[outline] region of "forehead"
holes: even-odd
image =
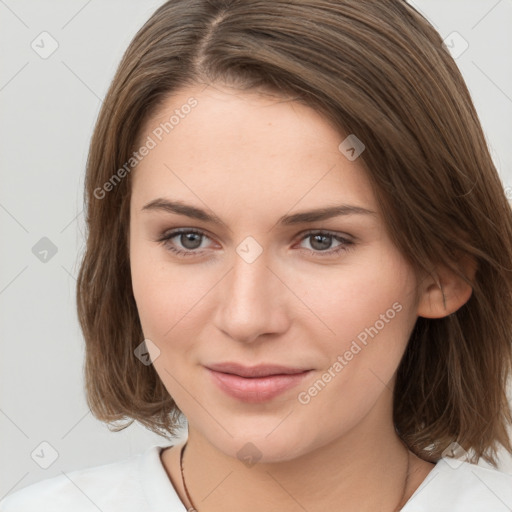
[[[192,197],[201,193],[211,197],[215,196],[248,205],[268,206],[276,201],[290,208],[307,196],[309,201],[365,203],[367,207],[375,206],[364,167],[361,162],[348,160],[338,147],[347,136],[338,130],[315,109],[288,98],[273,96],[254,91],[240,91],[224,87],[199,85],[183,89],[168,97],[155,114],[145,124],[140,143],[151,140],[152,149],[137,165],[134,174],[134,195],[149,200],[168,191]]]
[[[161,127],[163,131],[162,135],[167,141],[176,136],[189,137],[205,137],[203,142],[225,140],[230,143],[236,140],[242,143],[259,140],[267,146],[273,146],[272,141],[280,145],[289,141],[295,146],[300,138],[307,138],[310,147],[320,140],[325,148],[331,141],[336,146],[341,135],[332,124],[312,107],[296,99],[258,90],[242,91],[222,85],[195,85],[177,91],[167,96],[154,114],[144,124],[143,135],[147,135]],[[274,138],[277,133],[280,139]],[[270,131],[272,136],[268,137]]]

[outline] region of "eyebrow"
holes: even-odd
[[[288,226],[304,223],[310,223],[336,217],[356,214],[361,215],[378,215],[373,211],[359,206],[344,204],[336,206],[320,208],[282,216],[278,219],[277,224]],[[225,223],[217,216],[194,206],[185,203],[181,201],[173,201],[163,198],[157,198],[144,205],[141,211],[160,211],[178,214],[216,225],[225,225]]]

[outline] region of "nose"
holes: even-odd
[[[280,275],[279,265],[273,264],[268,254],[264,250],[254,261],[235,252],[232,267],[220,284],[219,301],[215,316],[215,324],[225,335],[243,343],[252,343],[266,335],[278,335],[284,333],[289,327],[290,317],[288,309],[293,294],[286,286],[286,276]]]

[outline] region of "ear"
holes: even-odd
[[[440,318],[445,317],[455,312],[467,302],[471,296],[472,292],[472,287],[450,269],[443,265],[438,265],[428,277],[421,282],[419,293],[419,298],[417,315],[426,318]],[[476,261],[468,256],[464,256],[458,260],[459,267],[465,276],[473,282],[477,267]]]

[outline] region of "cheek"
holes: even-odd
[[[193,266],[179,265],[166,260],[164,250],[159,245],[154,248],[144,248],[135,244],[131,249],[131,270],[132,288],[144,334],[147,338],[154,339],[158,345],[172,339],[173,344],[179,343],[178,332],[184,329],[191,331],[204,323],[203,318],[199,319],[197,315],[204,315],[204,298],[215,284],[216,280],[213,273],[194,271]],[[208,276],[212,276],[212,283],[208,281]]]
[[[176,292],[180,285],[176,282],[172,282],[164,274],[164,264],[156,257],[160,247],[152,248],[150,243],[142,240],[134,235],[130,246],[130,261],[132,288],[144,334],[148,339],[161,340],[162,333],[173,327],[174,313],[179,305],[179,298]]]
[[[407,333],[414,318],[413,303],[415,297],[413,293],[415,281],[408,265],[392,248],[385,247],[380,251],[369,251],[362,257],[352,260],[351,264],[335,269],[328,269],[324,276],[320,274],[302,276],[301,281],[306,303],[314,314],[320,319],[327,330],[326,346],[342,350],[348,350],[353,339],[359,339],[363,343],[378,331],[379,338],[396,340],[407,339]]]
[[[342,423],[348,428],[358,422],[373,406],[383,393],[391,392],[393,376],[399,364],[415,321],[414,297],[411,292],[415,285],[407,266],[399,259],[378,259],[379,265],[366,263],[359,268],[352,267],[340,273],[335,280],[325,279],[323,283],[319,282],[309,295],[310,307],[331,331],[327,336],[319,336],[320,329],[326,331],[319,322],[311,323],[311,339],[315,340],[315,349],[322,353],[324,363],[313,379],[302,386],[297,397],[300,404],[308,408],[309,417],[331,418],[325,426],[334,436]]]

